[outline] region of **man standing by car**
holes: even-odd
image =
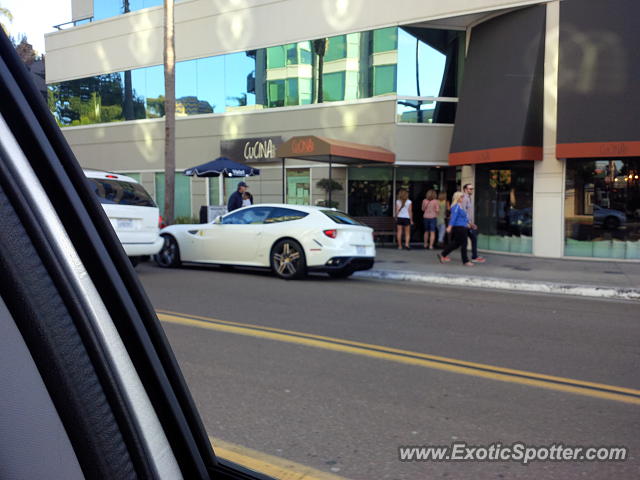
[[[484,263],[486,259],[478,256],[477,245],[477,241],[478,229],[475,223],[473,203],[471,198],[474,188],[472,184],[465,184],[463,188],[463,197],[462,206],[467,214],[470,223],[470,227],[468,230],[468,235],[471,240],[472,246],[472,252],[471,261],[475,263]]]
[[[242,207],[243,201],[243,194],[247,189],[247,184],[242,181],[238,183],[236,192],[235,192],[229,197],[228,204],[228,212],[235,210]]]

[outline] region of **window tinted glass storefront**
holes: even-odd
[[[533,194],[533,162],[509,162],[504,163],[477,165],[476,170],[474,211],[475,215],[475,222],[479,227],[478,242],[478,248],[498,251],[520,253],[532,253],[532,216]]]
[[[565,255],[570,256],[627,259],[640,259],[640,157],[622,160],[568,159],[566,165],[565,203]]]
[[[307,41],[231,54],[176,62],[176,115],[185,116],[310,104],[318,101],[318,84],[323,83],[323,102],[348,101],[399,92],[405,95],[440,95],[455,97],[460,70],[457,66],[457,46],[465,37],[458,33],[415,28],[410,32],[394,27],[379,30],[329,37],[324,57],[314,52],[314,42]],[[48,85],[49,107],[60,126],[70,126],[164,117],[164,80],[163,67],[159,65],[62,82]],[[452,123],[453,118],[446,110],[456,105],[403,99],[398,116],[399,121]],[[323,64],[323,82],[318,82],[321,61]],[[113,2],[103,2],[117,13]],[[416,63],[416,41],[418,45],[418,59]]]
[[[175,179],[175,192],[174,215],[176,219],[181,218],[185,220],[190,220],[192,215],[191,210],[191,178],[181,174],[180,172],[176,172]],[[164,215],[165,181],[165,173],[155,173],[155,196],[157,205],[160,210],[160,214]]]
[[[365,167],[361,168],[348,168],[348,211],[350,215],[358,217],[373,216],[392,216],[393,212],[392,201],[392,191],[393,169],[389,167]]]
[[[287,189],[287,203],[295,205],[310,205],[310,169],[306,168],[306,169],[286,169]]]
[[[438,193],[440,190],[442,169],[431,167],[397,167],[395,187],[396,194],[401,189],[407,190],[409,194],[409,198],[412,202],[412,207],[414,223],[415,227],[412,231],[411,241],[419,241],[423,238],[424,226],[422,221],[423,215],[422,208],[422,202],[425,198],[428,191],[432,189]]]

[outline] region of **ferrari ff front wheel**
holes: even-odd
[[[159,253],[154,256],[156,263],[161,267],[165,268],[176,267],[181,264],[180,259],[179,247],[174,237],[170,235],[162,235],[164,242],[162,248]]]
[[[271,267],[275,274],[281,278],[288,280],[303,278],[306,274],[306,261],[303,249],[299,243],[290,239],[284,239],[277,242],[272,249],[271,254]]]

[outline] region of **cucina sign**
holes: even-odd
[[[271,139],[266,139],[268,140],[256,141],[255,143],[247,142],[244,147],[244,151],[243,151],[245,160],[254,160],[271,159],[276,158],[276,147]]]
[[[278,158],[276,154],[277,149],[283,142],[282,137],[276,137],[247,138],[234,140],[225,140],[221,141],[221,155],[245,163],[252,163],[269,162],[274,161]]]

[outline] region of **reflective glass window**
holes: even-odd
[[[640,259],[640,157],[626,159],[567,159],[566,164],[566,177],[564,210],[565,214],[565,255],[569,256],[623,259]]]
[[[129,12],[151,7],[162,6],[163,4],[163,0],[93,0],[94,9],[94,20],[99,20],[109,18]]]
[[[444,74],[446,55],[442,52],[401,28],[398,37],[398,67],[400,74],[398,78],[398,94],[410,96],[439,96]]]
[[[182,218],[188,221],[191,219],[191,186],[190,177],[181,174],[181,172],[176,172],[175,179],[175,192],[174,215],[176,219]],[[155,173],[155,188],[156,202],[160,210],[160,214],[164,215],[165,183],[165,173]]]
[[[532,253],[533,166],[533,162],[504,162],[506,163],[476,165],[476,174],[474,208],[475,222],[478,226],[478,248],[517,253]]]
[[[373,96],[388,94],[396,92],[396,65],[383,65],[379,66],[373,67]]]
[[[285,84],[286,98],[285,105],[297,105],[300,103],[299,98],[298,82],[298,78],[287,78]]]
[[[345,99],[345,71],[326,74],[323,74],[323,95],[325,101],[340,101]]]
[[[267,64],[268,68],[280,68],[285,66],[285,46],[276,46],[267,48]]]
[[[209,205],[221,205],[219,194],[220,194],[220,182],[219,177],[212,177],[207,179],[208,180],[209,200]],[[224,205],[224,199],[222,203]]]
[[[396,175],[395,184],[396,199],[400,189],[404,189],[408,191],[410,200],[412,201],[412,211],[415,224],[415,228],[411,235],[412,241],[423,241],[424,225],[420,222],[415,222],[415,219],[420,219],[424,215],[421,209],[423,199],[425,198],[428,191],[432,189],[438,192],[440,191],[441,177],[442,170],[434,167],[397,167],[395,171]]]
[[[324,62],[329,62],[335,60],[342,59],[346,58],[347,54],[347,50],[346,35],[341,35],[337,36],[328,38],[327,46],[324,58]]]
[[[285,80],[275,80],[267,82],[268,104],[269,107],[280,107],[285,105]]]
[[[310,169],[306,168],[306,169],[286,169],[287,189],[287,203],[294,205],[310,205]]]
[[[179,116],[204,114],[224,111],[225,104],[224,57],[211,57],[181,62],[176,63],[176,114]]]
[[[373,31],[373,40],[372,38],[373,46],[372,50],[374,54],[375,53],[390,51],[397,49],[398,41],[398,31],[397,27],[390,27],[388,28],[379,29]]]
[[[360,217],[369,216],[392,216],[393,211],[392,204],[392,189],[393,171],[391,167],[370,167],[358,168],[350,167],[348,170],[348,210],[351,215]]]

